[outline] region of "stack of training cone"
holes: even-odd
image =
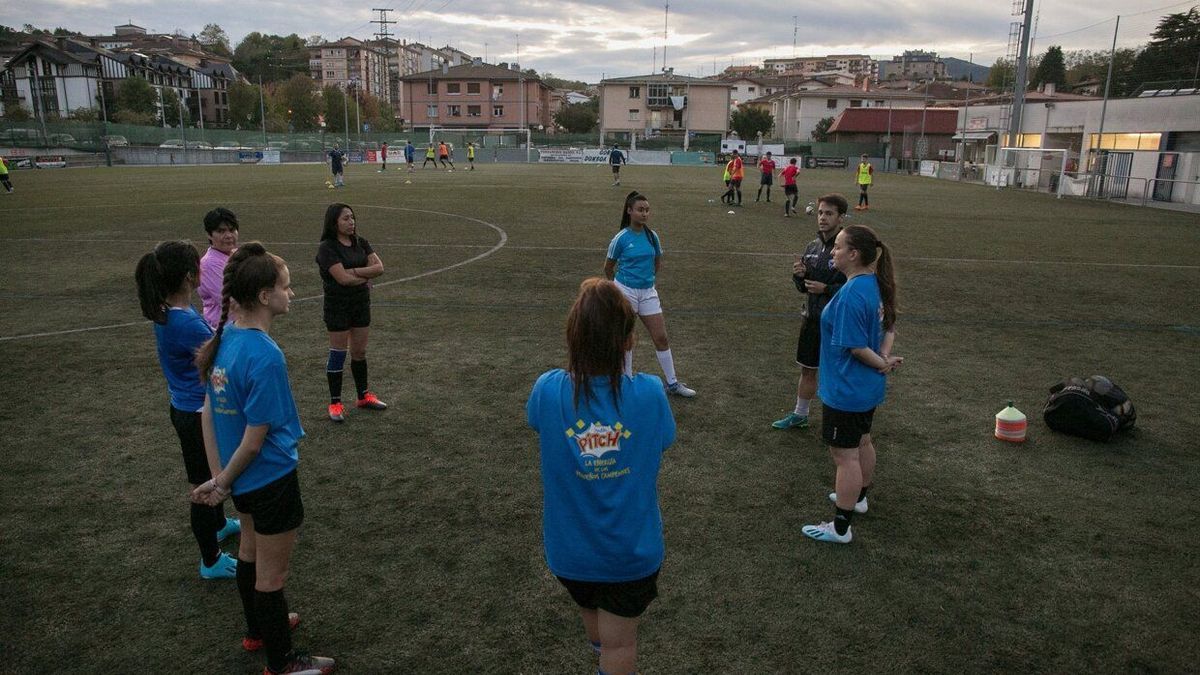
[[[1026,438],[1027,422],[1026,416],[1013,406],[1013,402],[1009,401],[1007,407],[995,415],[995,438],[1011,442],[1024,442]]]

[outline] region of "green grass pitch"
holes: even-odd
[[[339,659],[342,672],[581,673],[596,669],[574,607],[542,561],[537,444],[524,422],[524,401],[537,374],[564,363],[563,318],[582,277],[599,274],[628,189],[646,193],[667,254],[659,284],[679,375],[700,395],[672,402],[680,431],[659,479],[667,549],[659,593],[640,629],[640,669],[646,673],[917,672],[1185,672],[1200,659],[1196,412],[1200,355],[1200,216],[884,174],[872,189],[872,210],[849,220],[874,226],[898,257],[901,313],[896,353],[907,358],[875,420],[880,463],[869,514],[856,519],[854,544],[840,547],[806,541],[800,525],[829,519],[833,466],[816,430],[780,432],[769,426],[794,403],[799,297],[790,280],[791,259],[815,233],[813,218],[783,219],[779,185],[770,205],[756,203],[748,180],[744,208],[731,215],[719,204],[720,168],[627,167],[614,188],[607,167],[482,164],[476,172],[398,171],[351,165],[345,190],[326,190],[321,166],[165,168],[13,172],[17,193],[0,197],[0,370],[5,393],[0,419],[0,572],[4,596],[0,633],[3,672],[255,672],[263,658],[240,651],[242,617],[233,582],[201,582],[187,517],[186,486],[149,325],[140,319],[132,278],[135,261],[158,241],[185,237],[203,244],[202,214],[221,204],[240,215],[242,241],[259,240],[288,261],[299,302],[275,324],[306,430],[300,471],[307,514],[287,587],[291,608],[304,616],[296,644]],[[381,415],[351,410],[343,427],[325,419],[325,334],[315,256],[325,205],[347,201],[388,269],[372,296],[371,386],[392,408]],[[1100,373],[1125,386],[1139,409],[1138,429],[1107,446],[1055,435],[1039,419],[1047,387],[1065,376]],[[1010,398],[1030,417],[1029,443],[1015,446],[992,439],[993,416]],[[819,170],[801,172],[801,203],[837,189],[854,198],[851,173]],[[659,374],[648,337],[640,326],[635,367]]]

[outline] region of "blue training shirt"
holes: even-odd
[[[867,347],[879,353],[882,341],[882,303],[876,275],[864,274],[850,279],[832,298],[821,314],[821,340],[818,385],[818,395],[825,405],[847,412],[866,412],[876,407],[885,400],[886,377],[875,369],[861,362],[851,353],[852,349]]]
[[[167,382],[171,406],[183,412],[196,412],[202,410],[205,391],[194,361],[196,350],[212,336],[212,330],[196,310],[190,306],[186,308],[168,308],[165,324],[154,324],[158,359]]]
[[[655,232],[652,243],[645,229],[636,232],[631,228],[627,227],[620,230],[611,241],[607,253],[607,258],[616,261],[617,265],[615,280],[630,288],[646,289],[655,286],[655,259],[662,254],[661,242]]]
[[[606,377],[591,378],[593,397],[578,410],[574,406],[574,386],[570,375],[560,368],[544,372],[534,384],[527,406],[527,422],[539,435],[543,492],[543,535],[546,560],[553,575],[570,579],[595,582],[621,582],[645,578],[660,568],[664,557],[663,529],[656,484],[663,452],[675,441],[676,427],[660,378],[646,373],[622,377],[619,408],[614,405],[611,387]]]
[[[290,473],[298,464],[298,441],[305,436],[291,390],[284,355],[270,336],[259,330],[226,325],[206,390],[210,401],[221,466],[227,465],[241,442],[247,426],[269,425],[269,429],[259,454],[237,478],[232,487],[233,494],[243,494],[264,486]]]

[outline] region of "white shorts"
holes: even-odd
[[[649,316],[663,313],[660,299],[655,287],[642,289],[629,287],[615,281],[614,282],[623,293],[630,303],[636,314],[640,316]]]

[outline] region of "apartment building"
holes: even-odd
[[[311,78],[322,86],[336,86],[344,89],[355,88],[387,101],[392,101],[390,89],[386,52],[363,41],[348,36],[339,40],[308,47]]]
[[[768,59],[764,61],[764,68],[778,76],[787,75],[804,75],[834,73],[841,73],[854,77],[863,76],[871,80],[877,79],[877,62],[868,55],[858,54],[837,54],[817,57],[801,57],[778,59]]]
[[[728,130],[732,87],[729,82],[676,75],[669,67],[665,72],[646,75],[605,79],[600,82],[599,124],[602,132],[635,132],[648,135],[676,131],[726,134]]]
[[[454,66],[445,65],[436,69],[401,77],[405,107],[402,114],[413,128],[436,126],[448,127],[531,128],[546,128],[552,126],[551,89],[540,78],[525,74],[515,68],[504,68],[474,60],[469,64]]]
[[[878,76],[880,80],[915,80],[920,81],[946,78],[946,65],[938,56],[936,52],[932,52],[920,50],[905,50],[903,54],[894,56],[890,61],[880,61]]]

